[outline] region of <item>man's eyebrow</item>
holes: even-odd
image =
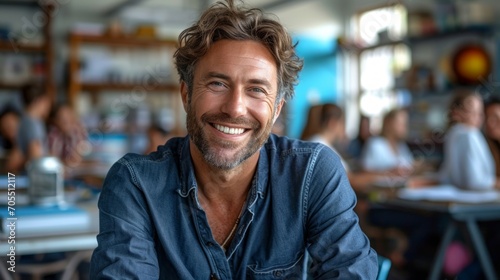
[[[214,72],[213,71],[209,72],[205,75],[205,79],[212,78],[219,78],[225,80],[230,80],[230,77],[227,75],[217,72]]]

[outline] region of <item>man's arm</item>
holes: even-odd
[[[358,218],[353,209],[356,203],[356,197],[349,183],[344,170],[337,156],[327,149],[323,149],[319,154],[314,167],[311,171],[311,180],[308,186],[307,216],[306,227],[309,246],[308,250],[313,260],[311,272],[315,279],[375,279],[378,271],[376,252],[370,248],[369,240],[361,230],[358,223]]]
[[[99,199],[100,221],[100,232],[97,237],[98,245],[92,256],[90,274],[90,279],[159,279],[159,270],[154,241],[154,230],[143,193],[140,187],[131,175],[131,171],[126,161],[122,157],[110,170],[105,180],[102,192]]]

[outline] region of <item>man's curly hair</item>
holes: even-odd
[[[237,7],[232,0],[226,0],[228,4],[220,2],[215,3],[202,14],[199,20],[180,34],[178,39],[179,47],[174,55],[175,63],[181,80],[187,84],[189,96],[192,92],[194,69],[199,59],[204,55],[215,42],[225,39],[234,40],[252,40],[262,43],[272,54],[277,64],[278,82],[278,91],[276,101],[289,100],[294,96],[294,87],[297,83],[299,72],[302,68],[303,62],[296,54],[294,45],[291,37],[283,26],[276,20],[266,17],[262,10],[254,8]]]

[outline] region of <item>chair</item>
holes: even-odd
[[[378,267],[379,269],[378,274],[376,280],[386,280],[388,277],[392,262],[391,264],[391,261],[389,259],[382,256],[378,255]]]

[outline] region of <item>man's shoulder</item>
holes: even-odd
[[[317,149],[322,145],[316,142],[299,140],[299,139],[290,138],[286,136],[280,136],[273,134],[271,134],[268,140],[265,145],[266,149],[270,150],[274,149],[278,151],[296,150],[311,151]]]
[[[311,155],[315,155],[326,152],[327,153],[331,150],[321,143],[301,140],[287,137],[285,136],[279,136],[271,134],[268,140],[264,146],[268,154],[274,154],[280,157],[283,157],[301,154],[302,155],[307,154]]]

